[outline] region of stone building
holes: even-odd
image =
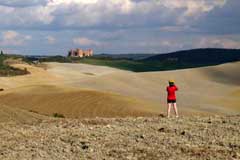
[[[93,50],[92,49],[84,50],[77,48],[78,49],[74,50],[73,49],[68,52],[68,56],[71,57],[88,57],[93,56]]]

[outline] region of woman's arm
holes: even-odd
[[[178,88],[175,84],[175,88],[177,92],[178,90]]]

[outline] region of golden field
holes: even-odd
[[[174,79],[179,89],[177,94],[178,98],[178,105],[181,114],[199,114],[203,115],[216,114],[240,114],[239,98],[240,92],[240,63],[230,63],[216,66],[172,71],[138,73],[106,67],[81,64],[46,63],[44,68],[34,66],[25,64],[15,64],[14,66],[20,68],[27,68],[31,73],[30,75],[11,77],[0,77],[0,88],[4,88],[4,92],[0,92],[0,105],[6,107],[0,112],[6,120],[9,114],[17,112],[26,115],[18,119],[22,120],[30,115],[34,118],[44,118],[39,115],[52,115],[56,113],[62,114],[66,117],[75,118],[112,117],[141,116],[157,115],[166,111],[166,88],[168,79]]]

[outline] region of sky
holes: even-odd
[[[0,49],[7,53],[31,55],[65,55],[71,48],[94,49],[95,54],[102,53],[109,53],[113,54],[126,53],[162,53],[195,48],[240,48],[240,0],[0,0]]]

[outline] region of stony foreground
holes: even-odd
[[[240,159],[240,116],[224,117],[217,116],[211,117],[192,117],[173,119],[168,119],[161,116],[149,118],[101,119],[76,120],[64,119],[53,119],[40,121],[32,124],[23,124],[11,122],[0,124],[0,160],[9,159],[51,159],[55,160],[66,159],[97,159],[105,160],[114,159],[157,159],[176,159],[180,160],[193,159],[212,159],[223,160]]]

